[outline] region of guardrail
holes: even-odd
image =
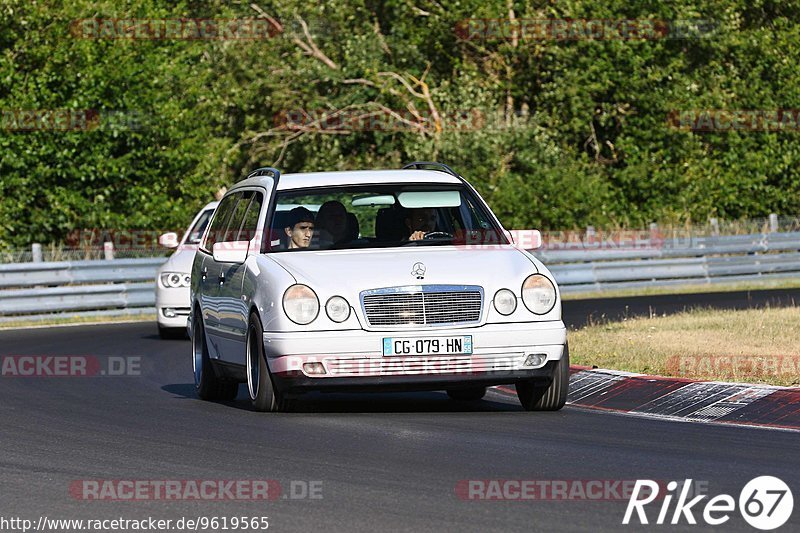
[[[656,239],[635,242],[630,247],[616,247],[603,242],[584,244],[578,249],[542,249],[533,252],[552,272],[563,292],[599,291],[611,289],[690,284],[730,282],[787,277],[800,277],[800,232],[787,232],[715,237],[693,237],[689,239]]]
[[[725,282],[787,277],[800,277],[800,231],[736,236],[641,240],[626,248],[609,246],[608,242],[582,243],[578,249],[542,249],[533,251],[552,271],[563,292],[600,291],[609,289]],[[167,258],[156,258],[0,264],[0,321],[7,321],[11,317],[38,315],[46,313],[99,314],[119,312],[132,313],[154,311],[156,270]]]
[[[154,311],[155,299],[155,278],[158,267],[165,262],[166,258],[129,259],[3,264],[0,268],[0,316],[16,316],[66,312],[83,314],[108,311],[129,312],[133,311],[144,312]]]

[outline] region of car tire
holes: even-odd
[[[238,382],[222,379],[218,377],[209,357],[203,323],[201,319],[195,318],[192,329],[192,345],[193,367],[196,393],[200,399],[208,401],[234,400],[238,393]]]
[[[255,312],[250,315],[248,330],[246,353],[246,364],[247,380],[249,396],[254,409],[260,412],[269,412],[288,411],[289,404],[275,388],[271,376],[266,360],[263,343],[263,328],[259,316]]]
[[[517,383],[516,387],[518,398],[523,408],[528,411],[558,411],[566,404],[569,384],[569,351],[568,344],[565,344],[563,354],[554,371],[553,378],[549,385],[542,386],[532,381]]]
[[[458,401],[477,401],[482,399],[485,395],[487,390],[486,387],[471,387],[473,388],[447,390],[447,395],[452,399]]]
[[[186,332],[186,328],[174,328],[164,327],[158,324],[159,337],[164,340],[182,340],[187,338]]]

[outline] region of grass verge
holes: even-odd
[[[47,318],[27,319],[21,316],[19,320],[14,320],[0,323],[0,331],[7,329],[14,329],[27,327],[46,326],[73,325],[101,323],[142,322],[152,321],[155,329],[156,314],[129,315],[121,314],[122,315],[104,316],[55,316],[51,318]]]
[[[800,277],[795,278],[776,279],[730,283],[707,284],[688,284],[684,285],[643,287],[627,289],[614,289],[602,291],[593,291],[570,293],[562,293],[562,300],[575,300],[586,299],[671,294],[711,293],[745,291],[750,290],[791,289],[800,288]]]
[[[760,383],[789,386],[800,386],[800,307],[788,307],[728,311],[697,309],[674,315],[626,319],[620,322],[597,323],[569,333],[571,362],[575,364],[650,374],[708,380]]]

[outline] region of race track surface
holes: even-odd
[[[208,403],[194,397],[188,341],[161,341],[153,324],[137,323],[6,331],[0,332],[0,355],[87,356],[105,369],[109,357],[141,358],[141,370],[124,377],[0,377],[0,413],[3,453],[0,463],[0,516],[28,518],[153,518],[269,516],[270,531],[601,531],[644,530],[642,526],[621,526],[627,500],[587,501],[576,495],[564,501],[469,501],[455,489],[470,480],[536,480],[549,482],[602,480],[606,483],[644,478],[662,481],[693,479],[712,496],[724,493],[737,497],[747,481],[761,475],[774,475],[795,486],[800,477],[800,433],[773,430],[660,421],[569,407],[555,413],[527,413],[507,394],[492,390],[482,402],[458,404],[441,393],[382,394],[378,395],[315,394],[297,402],[298,413],[262,414],[251,411],[244,386],[236,402]],[[156,500],[134,501],[89,500],[74,490],[85,480],[246,480],[275,479],[283,490],[275,501],[174,501]],[[303,482],[321,482],[321,498],[292,498],[302,493]],[[727,531],[753,531],[736,511],[723,528]],[[678,526],[661,526],[660,530],[700,531],[709,527],[688,525],[684,519]],[[797,530],[800,523],[797,511],[781,531]],[[647,507],[651,523],[657,517],[660,502]],[[702,505],[695,516],[702,523]]]
[[[563,302],[563,312],[564,320],[568,327],[582,327],[591,321],[618,320],[626,317],[670,314],[674,314],[690,308],[706,308],[734,310],[768,306],[775,307],[782,307],[800,305],[800,289],[771,289],[763,290],[667,295],[634,296],[610,298],[597,298],[577,300],[567,300]]]

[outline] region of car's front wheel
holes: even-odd
[[[569,382],[569,351],[568,344],[565,344],[563,354],[555,369],[552,382],[548,385],[542,386],[530,381],[516,384],[518,399],[525,410],[532,411],[555,411],[560,409],[566,404]]]
[[[247,376],[249,394],[254,410],[262,412],[288,411],[288,403],[274,387],[266,361],[263,342],[263,328],[257,313],[252,313],[249,321],[247,346],[246,350]]]
[[[482,399],[486,393],[486,387],[471,387],[473,388],[447,390],[447,393],[450,398],[457,401],[477,401]]]
[[[223,380],[217,376],[210,359],[208,352],[202,319],[195,317],[192,328],[192,349],[194,378],[196,393],[200,399],[209,401],[226,400],[232,400],[236,398],[238,391],[238,382]]]

